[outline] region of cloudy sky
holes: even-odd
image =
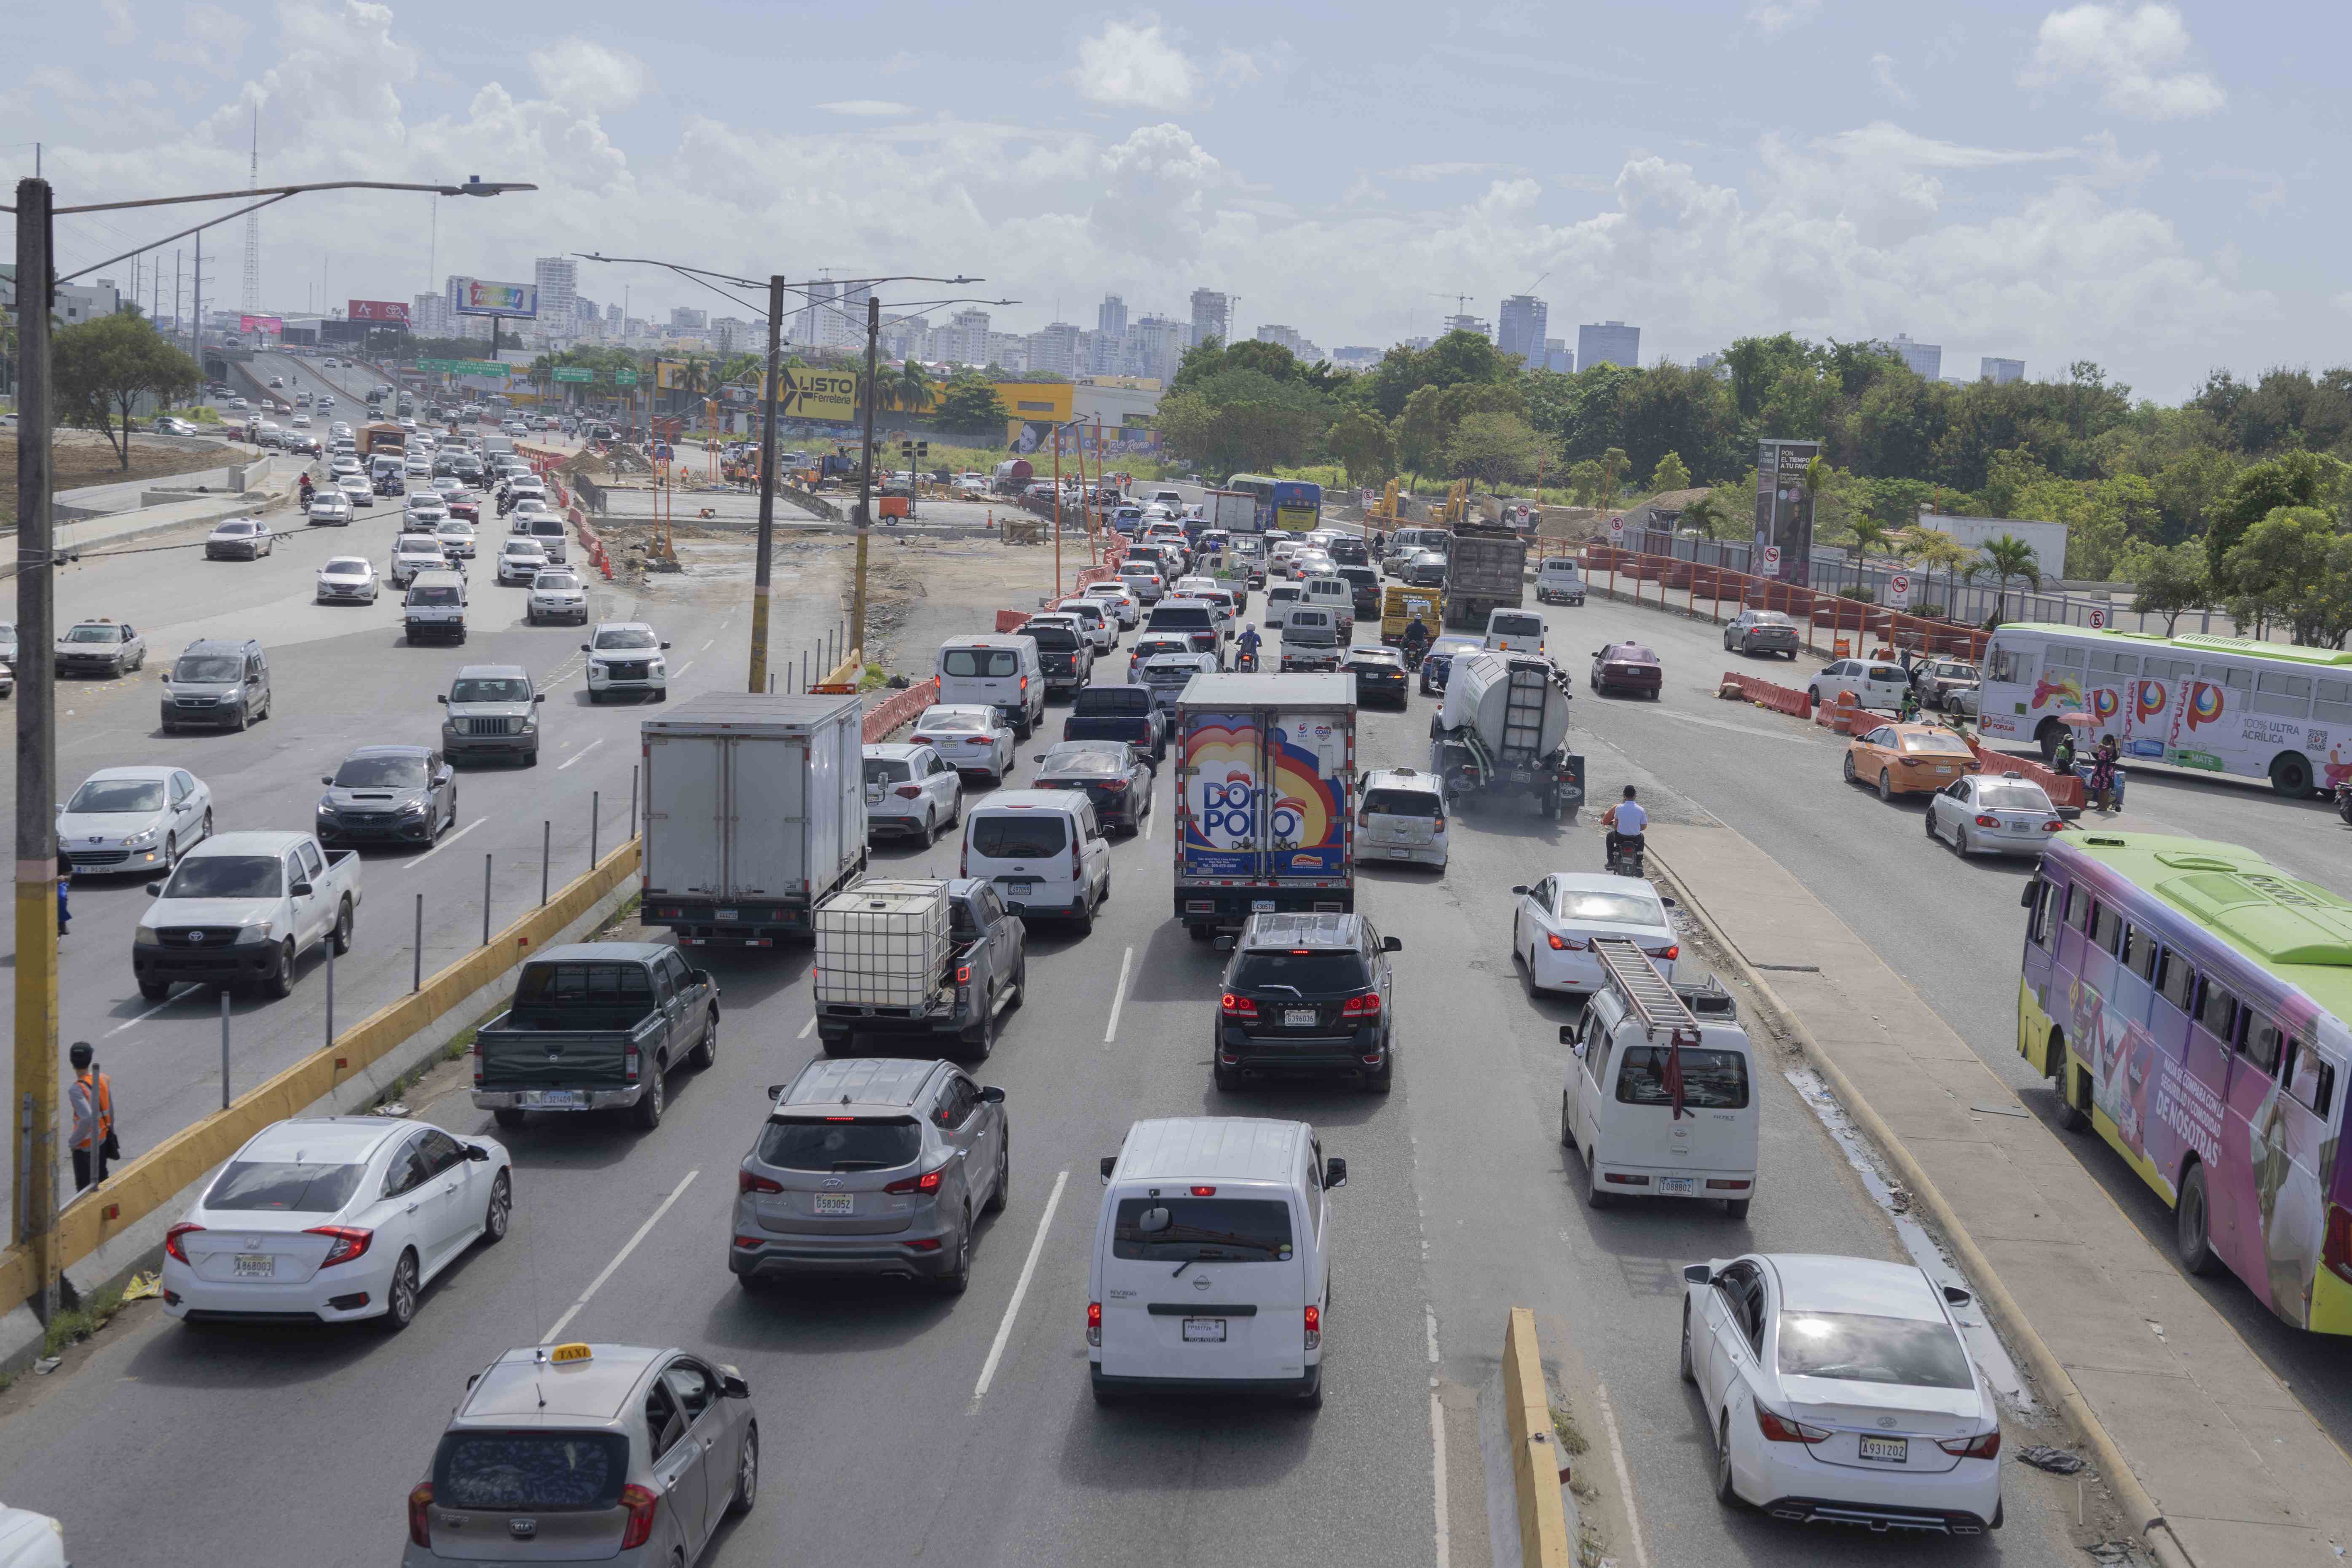
[[[1643,359],[1688,359],[1747,332],[1911,337],[1945,345],[1945,374],[1973,374],[1980,354],[2023,357],[2036,376],[2089,357],[2151,396],[2181,397],[2212,367],[2352,362],[2352,279],[2345,274],[2341,64],[2352,41],[2352,6],[2334,3],[1916,5],[1875,0],[1715,0],[1343,7],[1286,0],[1062,14],[905,3],[870,11],[704,0],[534,7],[548,27],[519,34],[509,8],[441,1],[278,0],[274,6],[100,0],[16,8],[13,26],[37,68],[0,89],[0,154],[12,179],[31,172],[37,139],[61,204],[242,185],[248,105],[258,98],[263,180],[505,178],[538,182],[540,193],[475,202],[416,196],[303,196],[264,219],[264,306],[287,310],[351,297],[408,298],[450,272],[528,279],[531,257],[580,250],[671,258],[751,274],[962,273],[985,278],[1000,331],[1093,319],[1103,293],[1182,316],[1196,285],[1237,294],[1239,327],[1289,323],[1328,349],[1434,331],[1456,293],[1490,319],[1500,296],[1530,289],[1549,301],[1552,336],[1608,317],[1642,325]],[[583,268],[582,291],[646,312],[728,302],[646,268]],[[161,213],[60,221],[65,271],[181,226]],[[236,303],[243,224],[207,243],[208,298]]]

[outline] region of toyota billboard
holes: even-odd
[[[459,277],[452,280],[450,300],[453,310],[461,315],[531,319],[537,316],[537,289],[535,284],[497,282]]]
[[[348,301],[347,320],[354,321],[408,324],[411,319],[410,305],[403,301],[352,300]]]

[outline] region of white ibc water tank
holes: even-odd
[[[1537,658],[1478,650],[1454,657],[1450,664],[1440,712],[1441,724],[1449,729],[1473,728],[1491,752],[1548,755],[1560,746],[1568,727],[1570,699],[1554,683],[1549,664]],[[1541,707],[1539,734],[1535,721],[1537,705]],[[1506,737],[1507,728],[1516,722],[1521,727]],[[1514,692],[1519,708],[1514,716]]]

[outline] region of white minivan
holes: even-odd
[[[1119,1153],[1100,1163],[1105,1187],[1089,1267],[1087,1336],[1093,1397],[1108,1405],[1128,1391],[1206,1389],[1284,1394],[1318,1409],[1323,1395],[1322,1319],[1329,1300],[1328,1193],[1347,1183],[1346,1160],[1324,1157],[1315,1130],[1304,1122],[1255,1118],[1182,1117],[1133,1122]]]
[[[1531,610],[1500,607],[1491,610],[1485,631],[1484,646],[1487,650],[1523,653],[1542,658],[1546,653],[1546,626],[1541,615]]]
[[[1573,1049],[1561,1096],[1560,1142],[1581,1152],[1590,1205],[1600,1208],[1615,1197],[1682,1197],[1721,1201],[1732,1219],[1745,1218],[1756,1186],[1759,1146],[1753,1052],[1744,1029],[1727,1011],[1696,1012],[1634,942],[1604,937],[1594,943],[1605,979],[1575,1024],[1560,1026],[1560,1040]]]
[[[1074,920],[1082,934],[1091,931],[1097,909],[1110,896],[1110,849],[1088,795],[1080,790],[1003,790],[967,808],[959,875],[991,882],[1009,910],[1026,918],[1061,918]]]
[[[1329,610],[1337,626],[1339,643],[1344,647],[1351,640],[1354,619],[1354,602],[1352,585],[1336,575],[1312,575],[1302,580],[1303,603]]]
[[[942,643],[934,664],[940,689],[936,701],[942,705],[988,705],[1002,712],[1019,738],[1025,740],[1043,717],[1045,700],[1045,680],[1036,642],[1032,637],[982,633]]]

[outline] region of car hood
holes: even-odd
[[[173,697],[217,698],[240,690],[243,684],[241,680],[218,681],[194,681],[168,679],[163,682],[166,691]]]
[[[261,923],[275,915],[282,900],[278,899],[158,899],[141,916],[140,926],[151,929],[164,925],[236,926]]]
[[[56,818],[56,833],[60,841],[69,845],[98,839],[110,844],[166,823],[169,812],[159,811],[152,813],[60,813]]]
[[[119,642],[97,643],[69,641],[60,637],[54,644],[56,657],[89,657],[103,658],[111,657],[125,646]]]
[[[527,702],[452,702],[446,706],[450,717],[486,718],[520,718],[529,716],[533,710],[533,705]]]
[[[389,786],[331,786],[322,797],[322,804],[333,809],[394,810],[411,803],[422,804],[430,800],[430,790],[423,786],[393,787]]]
[[[371,580],[369,574],[357,573],[333,573],[322,571],[318,574],[320,581],[339,584],[363,584]]]
[[[543,599],[585,599],[585,588],[541,587],[535,586],[532,590],[532,597]]]

